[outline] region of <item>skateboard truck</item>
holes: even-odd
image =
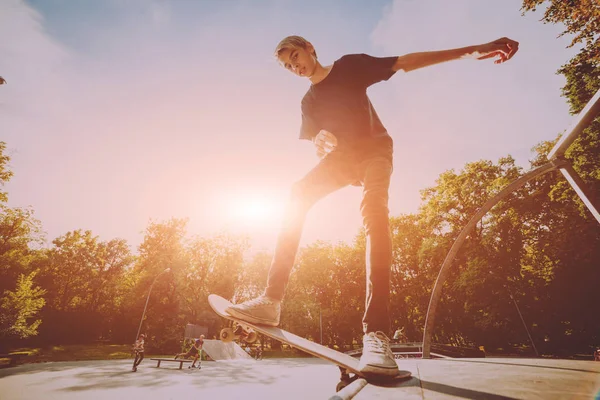
[[[341,373],[340,382],[337,383],[336,388],[336,392],[338,392],[347,386],[351,383],[358,379],[358,375],[354,374],[351,376],[349,371],[345,368],[340,366],[339,367]]]
[[[240,339],[249,344],[254,343],[257,339],[257,333],[253,329],[246,325],[232,320],[231,326],[227,328],[223,328],[220,332],[220,339],[224,342],[230,342],[236,339]]]

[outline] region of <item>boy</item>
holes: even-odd
[[[204,339],[204,335],[201,335],[199,339],[196,340],[196,345],[197,353],[190,368],[191,369],[195,368],[195,364],[197,360],[198,362],[198,369],[201,369],[201,361]]]
[[[387,80],[400,70],[407,72],[444,62],[466,58],[483,59],[496,58],[495,63],[500,64],[512,58],[518,49],[518,43],[505,37],[485,44],[447,50],[406,54],[402,56],[380,58],[362,54],[345,55],[328,66],[321,66],[312,43],[299,36],[290,36],[283,39],[276,48],[275,55],[281,65],[295,75],[308,79],[311,84],[301,103],[302,119],[300,138],[313,141],[322,160],[304,178],[293,184],[288,205],[268,276],[265,292],[257,298],[231,307],[227,310],[233,316],[251,322],[277,326],[280,320],[281,303],[297,251],[306,214],[316,202],[332,192],[349,185],[363,186],[363,196],[360,207],[367,238],[366,276],[367,280],[365,311],[363,318],[363,353],[358,367],[365,375],[393,377],[400,373],[389,345],[389,298],[392,255],[391,233],[389,227],[388,192],[393,166],[393,142],[374,109],[367,95],[367,88],[375,83]]]
[[[179,353],[175,355],[175,361],[179,357],[186,359],[190,357],[194,357],[192,365],[187,368],[191,369],[195,367],[196,361],[200,358],[204,339],[204,335],[201,335],[199,339],[196,339],[194,343],[190,349],[185,353]],[[201,369],[201,360],[199,363],[198,369]]]
[[[137,371],[137,366],[141,363],[144,358],[144,345],[145,335],[141,333],[139,337],[136,341],[133,349],[135,353],[135,357],[132,369],[133,373]]]

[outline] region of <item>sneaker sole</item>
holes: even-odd
[[[258,318],[248,314],[243,313],[238,310],[231,308],[227,308],[225,311],[232,316],[239,319],[250,323],[266,325],[276,327],[280,323],[269,320]]]
[[[386,366],[367,364],[359,371],[364,374],[372,377],[393,378],[401,374],[397,365],[386,367]]]

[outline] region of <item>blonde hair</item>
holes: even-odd
[[[280,41],[275,50],[274,55],[277,59],[283,51],[296,48],[300,48],[307,49],[309,42],[304,38],[300,36],[295,35],[291,35],[286,37]],[[316,49],[315,51],[313,47],[313,54],[315,58],[317,58]]]

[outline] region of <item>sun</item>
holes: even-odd
[[[229,223],[234,225],[243,226],[250,224],[270,225],[281,217],[281,213],[283,208],[281,200],[267,195],[254,193],[244,193],[230,198],[224,205],[226,209],[226,213],[229,217]]]
[[[241,200],[237,206],[235,207],[234,214],[238,217],[245,220],[253,220],[257,221],[266,219],[270,219],[273,215],[273,204],[270,204],[270,202],[263,199],[254,198],[254,199]]]

